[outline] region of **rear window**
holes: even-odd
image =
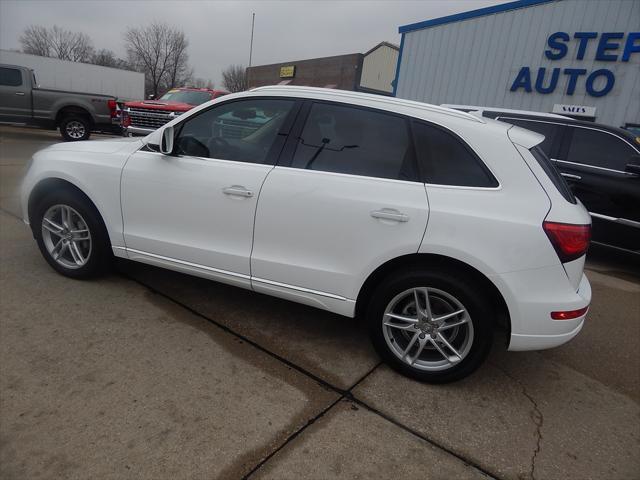
[[[571,203],[576,204],[576,199],[569,187],[564,179],[538,144],[537,146],[530,149],[531,153],[551,180],[557,189],[566,200]]]

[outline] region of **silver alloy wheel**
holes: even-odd
[[[86,132],[85,126],[82,122],[75,120],[70,120],[65,126],[65,130],[68,136],[74,139],[79,139],[83,138]]]
[[[75,209],[67,205],[57,204],[49,208],[43,216],[41,228],[43,241],[48,253],[58,264],[70,269],[76,269],[84,266],[90,257],[92,250],[92,242],[91,235],[85,220]]]
[[[419,370],[434,371],[445,370],[454,366],[464,359],[470,351],[474,337],[473,323],[467,311],[460,301],[448,293],[431,287],[420,287],[406,290],[396,296],[389,302],[382,320],[384,337],[389,348],[398,358],[408,365]]]

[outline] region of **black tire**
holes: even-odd
[[[75,114],[65,115],[59,125],[59,130],[62,136],[65,141],[80,141],[89,139],[91,134],[91,122],[87,117]]]
[[[373,345],[377,352],[389,366],[404,375],[420,381],[431,383],[447,383],[462,379],[477,369],[485,360],[490,350],[493,339],[493,317],[491,305],[482,289],[478,288],[478,284],[473,282],[474,276],[464,275],[455,270],[449,271],[443,268],[431,270],[422,270],[398,272],[390,276],[380,283],[371,296],[366,313],[366,320]],[[473,328],[473,340],[469,340],[469,350],[462,360],[442,370],[423,370],[410,365],[398,357],[393,351],[385,338],[383,320],[387,307],[394,298],[407,290],[418,287],[426,287],[439,290],[456,298],[467,311]],[[411,330],[405,334],[414,336],[417,331]],[[427,354],[435,355],[437,351],[433,350]],[[421,338],[425,338],[423,333],[418,332]]]
[[[88,198],[78,191],[70,189],[58,189],[45,194],[35,205],[31,221],[31,227],[39,248],[46,261],[58,272],[68,277],[79,279],[83,279],[95,277],[108,271],[112,263],[113,256],[107,231],[99,212]],[[68,268],[55,260],[47,248],[46,241],[43,235],[43,217],[50,208],[58,205],[68,206],[81,216],[90,234],[90,246],[86,261],[83,265],[72,268]],[[57,239],[62,237],[56,235],[55,237],[49,237]]]

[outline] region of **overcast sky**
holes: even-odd
[[[96,48],[108,48],[124,58],[123,33],[127,27],[143,25],[152,21],[161,21],[184,30],[190,42],[189,51],[190,63],[197,77],[211,79],[220,87],[220,71],[229,64],[248,64],[251,23],[251,13],[256,13],[253,55],[253,65],[282,62],[365,51],[381,41],[389,41],[399,45],[398,26],[506,2],[506,0],[377,0],[255,1],[178,1],[0,0],[0,49],[20,48],[19,37],[24,28],[31,24],[49,26],[57,25],[73,31],[82,31],[91,37]]]

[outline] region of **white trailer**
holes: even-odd
[[[75,92],[109,95],[117,97],[119,101],[135,100],[144,98],[144,90],[145,78],[143,73],[119,69],[32,55],[6,50],[0,50],[0,63],[21,66],[34,69],[38,86],[43,88]]]

